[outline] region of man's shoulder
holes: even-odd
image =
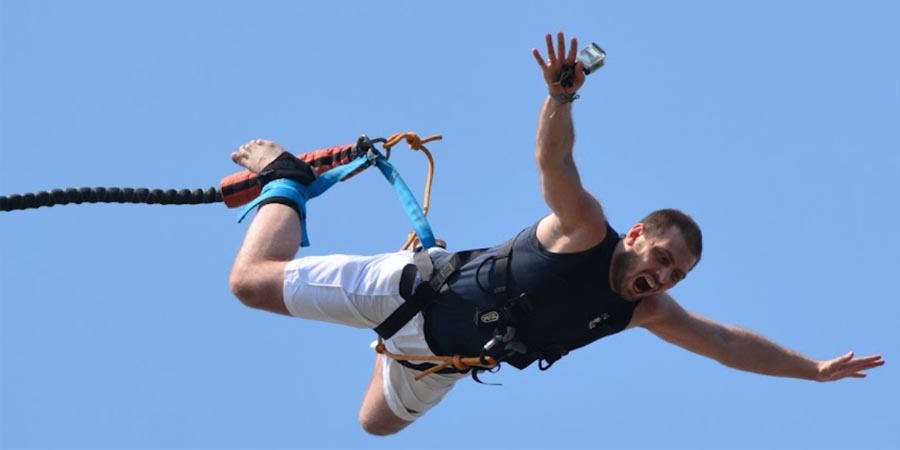
[[[683,308],[671,296],[666,293],[659,293],[643,298],[635,309],[632,321],[628,327],[640,326],[644,327],[656,323],[663,321]]]
[[[543,247],[554,253],[570,253],[588,250],[602,243],[611,233],[615,233],[602,215],[593,218],[589,221],[582,222],[575,226],[564,227],[555,214],[551,214],[541,219],[537,226],[537,238]]]

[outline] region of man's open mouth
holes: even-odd
[[[653,277],[646,275],[638,276],[634,283],[635,291],[639,294],[644,294],[653,290],[657,287],[657,283]]]

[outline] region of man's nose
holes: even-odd
[[[663,268],[658,269],[657,273],[658,279],[661,284],[661,288],[666,289],[674,285],[672,278],[672,268],[663,267]]]

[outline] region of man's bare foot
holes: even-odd
[[[280,155],[285,151],[281,146],[272,141],[261,139],[256,139],[243,145],[235,152],[231,154],[232,161],[255,173],[259,173]]]

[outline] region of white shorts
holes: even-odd
[[[394,253],[366,256],[333,255],[304,257],[290,262],[286,266],[283,294],[287,310],[295,317],[331,322],[362,328],[374,329],[405,301],[399,294],[400,275],[405,266],[413,263],[413,252],[403,251]],[[432,374],[418,381],[413,379],[419,372],[405,367],[388,357],[380,356],[383,360],[384,393],[387,403],[394,414],[407,421],[413,421],[437,404],[464,374]],[[422,314],[418,314],[384,344],[391,353],[419,356],[432,354],[426,343],[423,330],[424,320]],[[438,247],[429,252],[447,252]]]

